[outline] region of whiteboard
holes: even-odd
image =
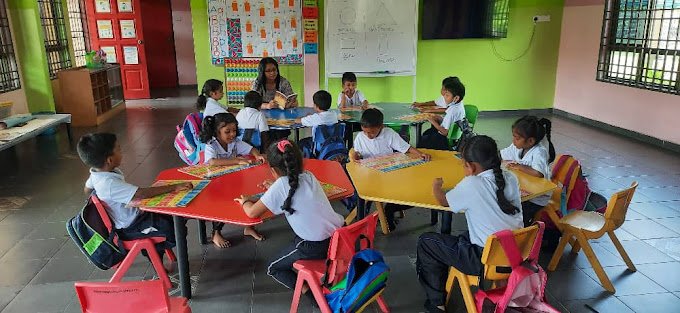
[[[326,76],[334,77],[341,76],[343,72],[351,71],[361,76],[415,75],[416,69],[418,0],[326,0],[325,5],[325,54]]]

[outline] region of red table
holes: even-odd
[[[165,208],[148,207],[139,209],[151,212],[172,215],[174,222],[177,250],[178,266],[181,290],[184,297],[191,298],[186,233],[186,218],[192,218],[203,220],[218,221],[243,226],[260,224],[266,219],[272,217],[271,211],[258,218],[249,218],[238,203],[232,200],[241,195],[252,195],[263,192],[257,185],[268,179],[273,179],[269,166],[265,164],[215,178],[208,184],[204,190],[185,207]],[[344,199],[354,194],[354,187],[339,162],[308,159],[304,159],[305,169],[313,173],[319,181],[335,185],[348,191],[334,196],[328,200]],[[201,179],[191,175],[180,172],[175,168],[162,171],[158,176],[156,180],[196,180]],[[201,243],[205,243],[205,226],[203,222],[200,231]]]

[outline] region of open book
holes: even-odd
[[[275,103],[277,108],[281,109],[285,109],[287,103],[292,102],[297,98],[297,94],[296,93],[290,94],[292,95],[287,96],[279,91],[276,91],[276,93],[273,100]]]

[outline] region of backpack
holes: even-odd
[[[261,151],[262,142],[261,138],[261,134],[259,130],[253,129],[239,129],[239,134],[238,138],[242,141],[247,143]]]
[[[203,117],[202,113],[192,113],[187,115],[181,127],[176,125],[177,133],[174,142],[175,149],[177,150],[180,158],[188,165],[195,165],[203,163],[204,159],[204,152],[205,144],[200,141],[201,124]]]
[[[454,150],[461,152],[462,148],[466,145],[469,140],[476,135],[473,131],[471,127],[467,118],[464,118],[460,120],[455,122],[461,131],[462,133],[461,137],[458,140],[455,146]]]
[[[315,158],[321,160],[332,160],[344,163],[348,160],[348,153],[349,153],[344,141],[345,133],[345,124],[341,123],[337,123],[332,125],[320,125],[315,127],[314,141],[313,145],[314,149],[313,153]]]
[[[79,249],[89,260],[93,264],[102,270],[106,270],[122,262],[125,257],[127,252],[118,244],[119,240],[118,236],[115,231],[109,231],[111,228],[110,220],[103,220],[98,207],[106,214],[102,204],[94,194],[89,197],[87,202],[79,214],[67,221],[66,225],[66,229],[69,235]]]
[[[349,265],[345,278],[330,288],[331,293],[326,295],[327,302],[333,313],[346,313],[355,312],[378,293],[384,289],[389,275],[389,268],[385,262],[380,252],[369,248],[357,252],[353,257]]]
[[[495,233],[511,265],[511,272],[506,285],[492,290],[484,290],[480,288],[475,295],[475,301],[478,312],[483,313],[522,312],[539,312],[556,313],[560,312],[545,301],[545,289],[548,277],[538,263],[539,252],[544,228],[544,223],[538,222],[539,230],[527,259],[523,260],[511,230],[504,230]]]

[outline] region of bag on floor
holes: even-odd
[[[379,292],[385,288],[387,280],[389,276],[389,268],[385,262],[381,253],[376,250],[370,249],[365,249],[356,253],[352,259],[349,265],[348,271],[344,279],[337,284],[330,288],[331,293],[325,296],[332,312],[337,313],[348,313],[355,312],[371,299]]]
[[[118,245],[119,238],[115,232],[109,232],[96,207],[91,196],[88,201],[79,214],[69,220],[66,224],[66,230],[73,241],[80,250],[89,260],[89,261],[102,270],[106,270],[120,263],[125,257],[127,252]]]
[[[341,123],[337,123],[332,125],[320,125],[315,127],[314,132],[314,158],[321,160],[334,160],[342,163],[346,163],[348,159],[348,153],[349,153],[344,141],[345,131],[345,124]]]
[[[182,125],[183,126],[176,126],[177,132],[174,142],[174,146],[178,153],[180,158],[188,165],[193,165],[202,164],[204,160],[204,152],[205,144],[200,141],[200,136],[202,121],[202,113],[192,113],[187,115]]]
[[[511,230],[505,230],[495,233],[509,261],[512,270],[506,285],[492,290],[478,290],[475,295],[475,301],[478,313],[533,312],[556,313],[560,312],[545,301],[545,289],[548,277],[538,263],[539,254],[544,227],[544,223],[538,222],[539,230],[527,259],[523,260],[518,246]]]

